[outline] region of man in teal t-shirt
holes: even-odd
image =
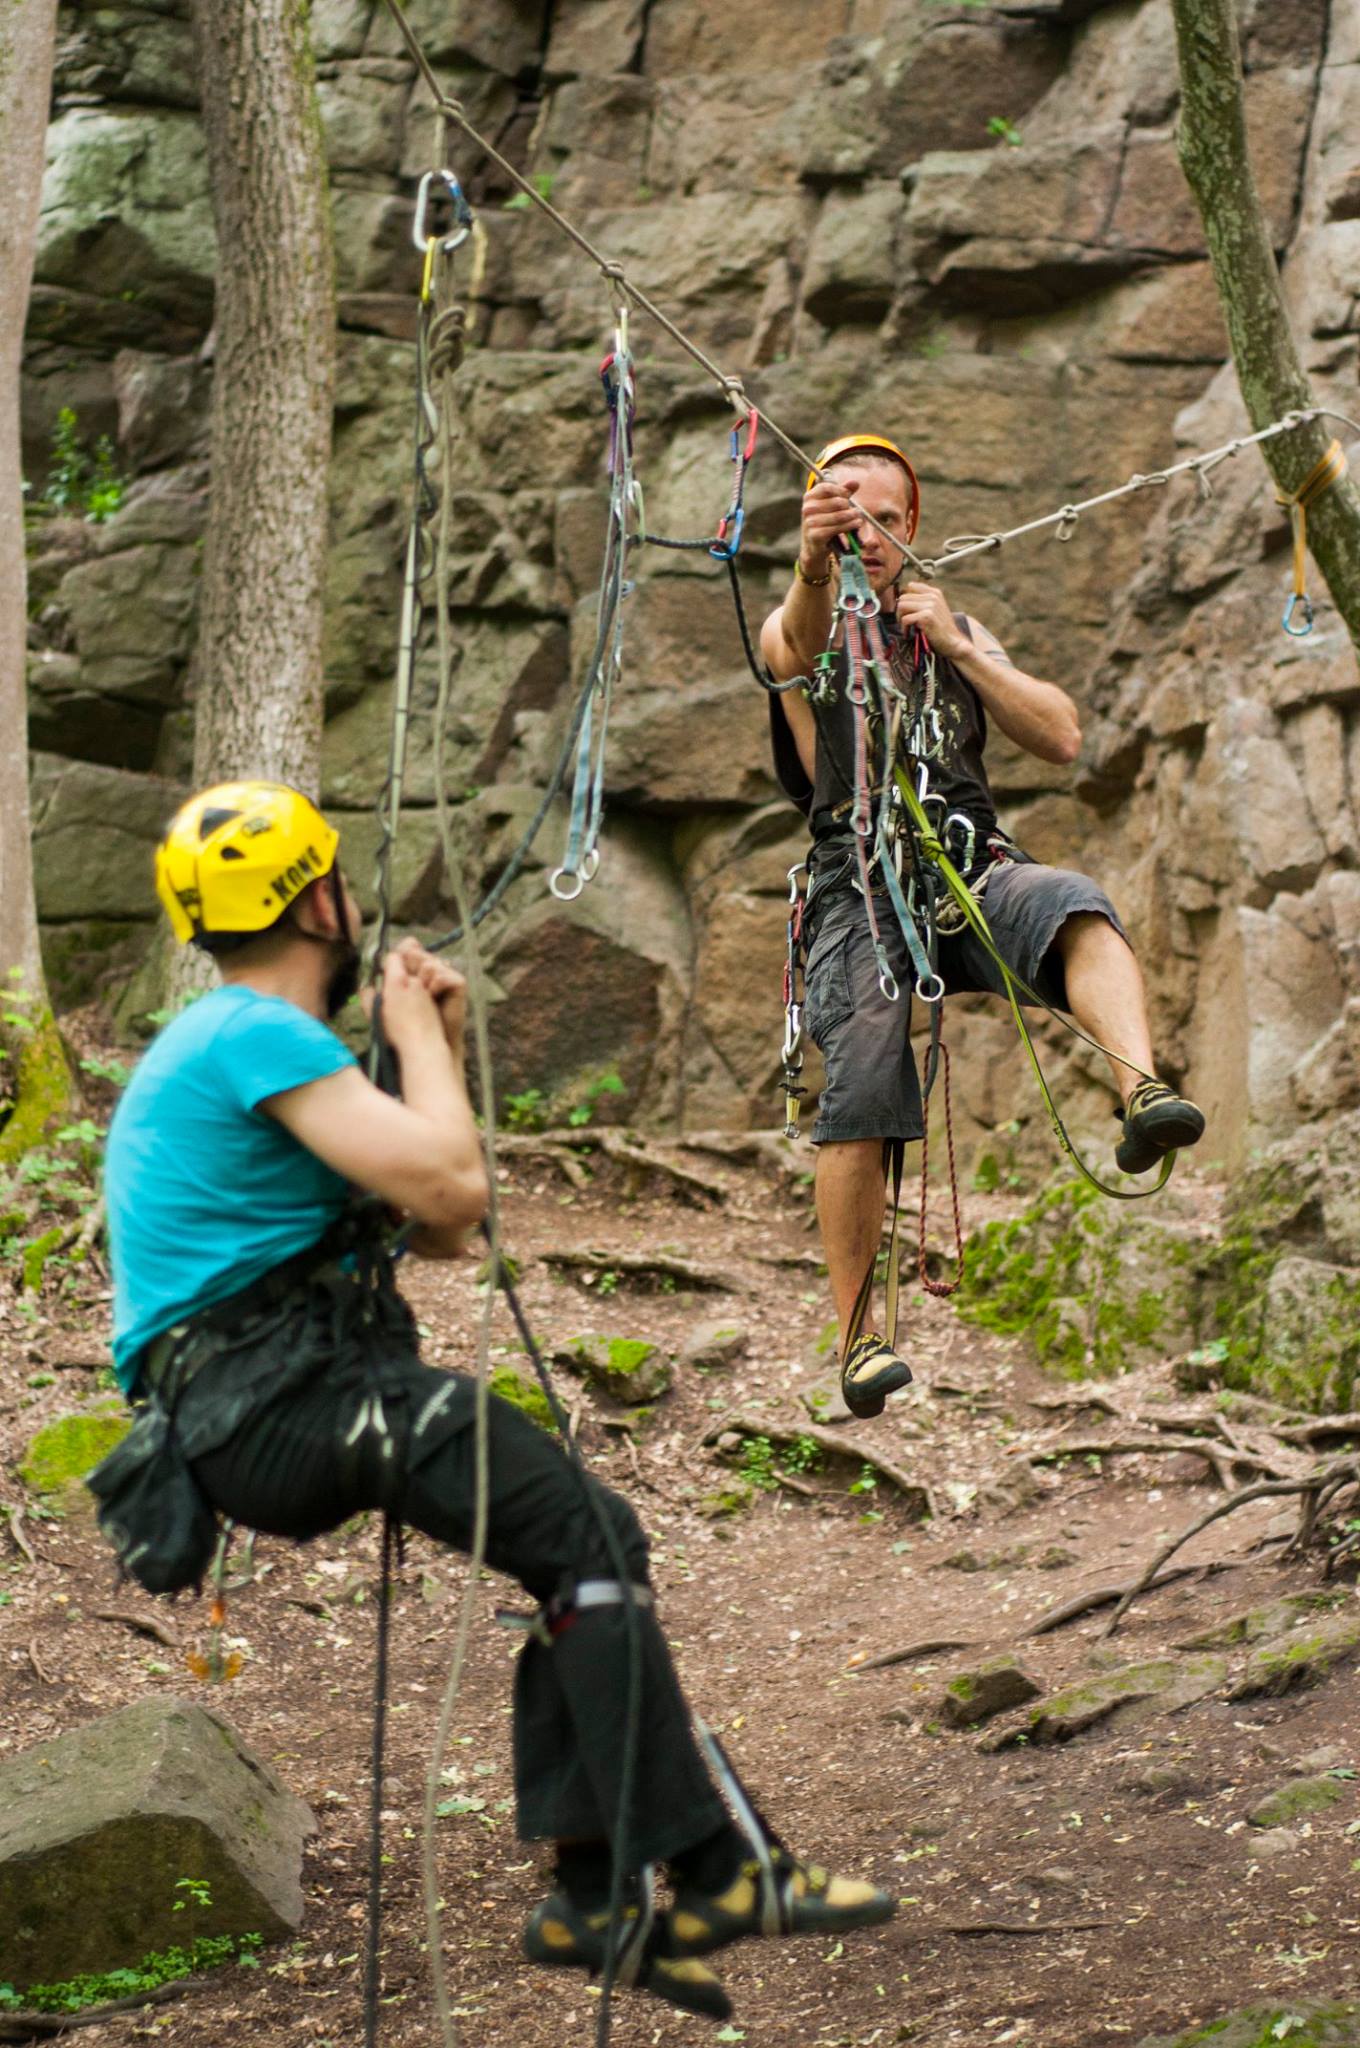
[[[359,911],[336,863],[337,835],[304,796],[278,784],[240,782],[205,791],[180,810],[157,856],[157,888],[177,935],[214,955],[224,986],[189,1006],[152,1044],[127,1090],[110,1135],[106,1172],[118,1371],[163,1450],[165,1411],[181,1465],[214,1510],[252,1529],[305,1539],[375,1507],[462,1551],[471,1547],[477,1500],[473,1379],[425,1367],[386,1252],[355,1218],[355,1190],[408,1218],[406,1246],[419,1257],[455,1257],[488,1202],[487,1178],[464,1076],[464,982],[452,968],[408,939],[382,964],[382,1024],[401,1074],[399,1099],[374,1087],[326,1024],[357,985]],[[571,1466],[560,1446],[512,1405],[489,1400],[486,1563],[517,1578],[542,1609],[522,1654],[515,1687],[514,1754],[519,1833],[557,1842],[557,1889],[529,1918],[524,1947],[538,1962],[601,1969],[611,1939],[612,1846],[623,1843],[627,1909],[615,1933],[618,1975],[685,2009],[720,2019],[731,2011],[720,1981],[697,1957],[734,1939],[773,1931],[830,1934],[889,1918],[894,1902],[871,1885],[801,1864],[750,1820],[734,1825],[702,1758],[653,1604],[646,1539],[630,1504]],[[140,1541],[133,1511],[99,1482],[101,1520],[129,1559]],[[645,1870],[664,1860],[676,1884],[673,1909],[658,1919]],[[617,1831],[628,1764],[633,1792],[622,1834]]]

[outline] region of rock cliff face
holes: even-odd
[[[924,545],[1012,524],[1231,436],[1243,423],[1197,218],[1175,163],[1176,66],[1167,0],[801,0],[413,0],[409,11],[443,78],[476,120],[807,444],[857,425],[901,438],[921,471]],[[1303,1123],[1360,1103],[1360,679],[1349,643],[1326,604],[1309,640],[1280,635],[1288,540],[1263,464],[1251,450],[1216,471],[1207,503],[1185,482],[1083,518],[1065,545],[1040,536],[963,565],[948,594],[993,627],[1022,664],[1071,688],[1087,723],[1082,761],[1058,770],[994,744],[992,770],[1008,823],[1033,853],[1097,875],[1119,901],[1146,966],[1161,1056],[1211,1113],[1211,1155],[1230,1166]],[[33,561],[32,716],[40,909],[58,989],[120,988],[151,927],[148,846],[187,772],[215,257],[188,27],[180,0],[64,7],[25,395],[30,476],[41,477],[58,409],[73,406],[83,434],[112,433],[133,488],[109,523],[46,522]],[[763,701],[746,676],[722,579],[706,556],[643,551],[610,747],[606,853],[598,881],[566,909],[545,897],[566,821],[554,815],[491,933],[504,1087],[562,1091],[617,1069],[627,1114],[712,1125],[774,1120],[785,870],[801,855],[801,829],[770,781]],[[458,677],[448,748],[450,780],[489,879],[534,805],[588,650],[603,520],[606,425],[594,369],[611,325],[603,281],[463,147],[453,149],[490,239],[476,347],[459,374],[463,428],[456,550]],[[413,189],[435,146],[429,104],[376,0],[314,0],[312,14],[332,172],[340,288],[324,799],[343,818],[345,859],[362,884],[377,840],[370,809],[383,773],[412,427]],[[1243,19],[1252,141],[1306,361],[1322,392],[1354,414],[1360,279],[1360,14],[1321,0],[1245,0]],[[710,532],[728,495],[727,420],[719,393],[639,318],[638,462],[654,531]],[[1004,1017],[982,1013],[953,1022],[970,1147],[1005,1157],[1037,1114]],[[800,477],[772,445],[752,468],[743,570],[753,614],[783,593],[795,548]],[[428,720],[419,731],[398,878],[400,915],[422,926],[450,921],[433,826]],[[1110,1130],[1096,1066],[1055,1046],[1056,1077],[1080,1124]],[[419,704],[432,705],[433,661],[422,662]]]

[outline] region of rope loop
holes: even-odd
[[[1069,503],[1061,508],[1055,535],[1056,540],[1061,543],[1067,543],[1073,538],[1080,516],[1078,506]]]

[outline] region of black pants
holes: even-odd
[[[204,1493],[227,1516],[261,1532],[303,1539],[331,1530],[362,1509],[382,1508],[422,1532],[465,1552],[471,1548],[475,1502],[474,1380],[422,1365],[409,1312],[390,1284],[374,1295],[353,1278],[331,1276],[308,1284],[258,1326],[209,1333],[211,1353],[177,1402],[176,1425]],[[515,1689],[514,1752],[519,1832],[526,1838],[612,1838],[619,1806],[630,1660],[628,1616],[618,1604],[582,1609],[546,1643],[530,1636],[517,1666]],[[634,1511],[622,1497],[573,1469],[560,1445],[516,1408],[490,1397],[488,1565],[516,1579],[538,1603],[569,1593],[579,1580],[618,1578],[596,1509],[616,1531],[632,1583],[648,1583],[648,1545]],[[629,1866],[666,1858],[712,1834],[728,1817],[695,1744],[688,1711],[654,1610],[635,1608],[641,1661],[641,1710],[629,1831]]]

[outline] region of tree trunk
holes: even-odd
[[[0,8],[0,292],[0,992],[0,1159],[16,1156],[39,1134],[47,1117],[69,1099],[69,1076],[46,995],[38,937],[30,848],[26,700],[27,585],[20,439],[19,376],[38,218],[55,33],[56,0],[12,0]]]
[[[318,787],[323,694],[321,634],[334,359],[334,274],[327,178],[307,30],[308,0],[192,0],[218,254],[211,488],[196,674],[194,775],[197,784],[252,774],[288,780],[315,796]]]
[[[1199,209],[1228,329],[1240,388],[1254,429],[1317,402],[1298,355],[1248,151],[1239,38],[1232,0],[1173,0],[1182,94],[1178,136],[1179,159]],[[1325,491],[1307,510],[1307,534],[1310,547],[1354,643],[1360,650],[1360,494],[1348,476]],[[1334,434],[1324,420],[1261,445],[1261,451],[1280,489],[1296,490],[1322,456]]]

